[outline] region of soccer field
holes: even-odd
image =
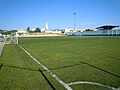
[[[14,90],[53,90],[51,89],[62,90],[70,89],[77,90],[120,90],[120,37],[33,37],[25,38],[19,38],[19,45],[5,45],[5,47],[1,57],[0,58],[0,63],[4,64],[1,66],[0,73],[0,90],[9,90],[7,89]],[[43,74],[38,70],[40,69],[43,73]],[[49,82],[45,79],[48,78]],[[44,76],[45,74],[46,78]]]

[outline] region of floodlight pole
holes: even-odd
[[[74,16],[74,33],[76,28],[75,27],[76,26],[75,23],[76,25],[75,18],[76,13],[75,11]]]

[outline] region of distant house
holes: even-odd
[[[41,30],[41,32],[45,32],[45,29],[44,26]]]
[[[50,33],[57,34],[61,34],[63,32],[59,30],[48,30],[50,31],[45,31],[45,33]]]
[[[22,28],[20,29],[16,32],[17,37],[19,35],[26,35],[27,34],[27,30],[23,28]]]
[[[3,35],[1,34],[0,34],[1,37]]]
[[[86,31],[87,28],[76,28],[74,31],[74,28],[66,28],[65,31],[65,33],[70,32],[82,32]],[[91,29],[94,30],[96,29]]]

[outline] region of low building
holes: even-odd
[[[37,29],[34,28],[32,29],[31,30],[31,31],[35,31]]]
[[[41,32],[45,32],[45,28],[43,28],[45,27],[41,28]]]
[[[66,28],[65,31],[65,33],[70,32],[82,32],[86,31],[87,28],[76,28],[75,30],[72,28]],[[96,29],[91,29],[94,30]]]
[[[16,33],[17,37],[18,35],[21,36],[22,34],[22,36],[27,34],[27,30],[23,28],[20,28]]]
[[[63,31],[53,30],[48,30],[50,31],[45,31],[45,33],[50,33],[57,34],[61,34],[62,32]]]

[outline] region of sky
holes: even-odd
[[[9,30],[14,29],[25,28],[30,27],[31,29],[34,28],[38,27],[40,28],[44,27],[46,20],[48,23],[49,29],[58,29],[73,28],[74,26],[74,15],[75,17],[75,24],[76,28],[95,28],[102,25],[120,25],[120,0],[0,0],[0,28]],[[76,15],[73,14],[76,12]]]

